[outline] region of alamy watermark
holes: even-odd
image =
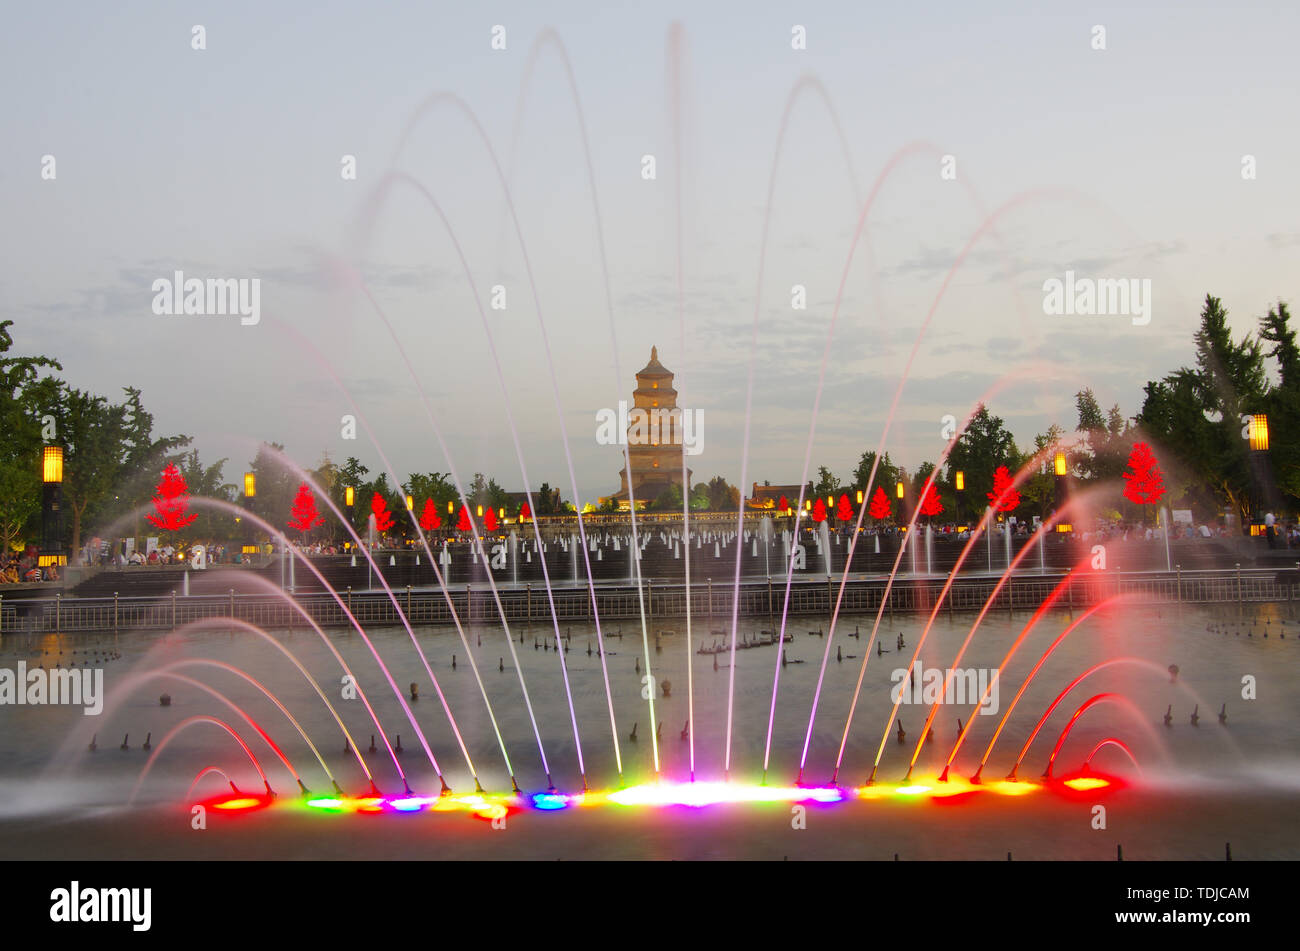
[[[984,668],[924,668],[919,658],[910,668],[897,668],[891,674],[891,702],[904,704],[931,705],[938,703],[964,705],[980,704],[980,714],[993,715],[999,711],[999,670]]]
[[[682,446],[685,455],[697,455],[703,451],[704,418],[702,409],[662,408],[629,408],[626,401],[620,400],[617,409],[603,408],[596,412],[596,440],[599,445],[664,446]]]
[[[1059,316],[1130,316],[1134,326],[1144,326],[1150,323],[1152,312],[1151,280],[1132,278],[1101,278],[1077,277],[1072,270],[1065,272],[1065,279],[1050,278],[1043,283],[1043,309],[1045,314]]]
[[[239,316],[243,326],[252,326],[260,323],[260,278],[185,278],[183,271],[176,271],[172,278],[159,278],[153,281],[151,288],[155,295],[152,302],[152,310],[155,315],[164,316],[194,315],[201,316]]]
[[[104,695],[103,688],[104,672],[103,668],[59,668],[48,670],[42,668],[28,669],[25,662],[20,661],[16,669],[0,668],[0,705],[81,705],[85,716],[97,716],[102,712]]]

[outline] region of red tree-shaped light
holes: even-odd
[[[781,495],[777,505],[778,511],[783,513],[788,511],[790,507],[788,499],[785,495]]]
[[[1143,442],[1135,443],[1128,461],[1128,468],[1123,474],[1126,484],[1123,494],[1127,499],[1138,504],[1155,504],[1165,493],[1163,474],[1149,445]]]
[[[920,513],[930,518],[943,512],[944,508],[935,485],[931,482],[920,505]]]
[[[869,508],[869,513],[871,517],[877,520],[883,520],[890,517],[892,510],[892,505],[890,500],[882,487],[878,486],[872,496]]]
[[[458,531],[465,532],[473,531],[473,527],[470,518],[467,505],[462,504],[459,515],[456,527]]]
[[[375,519],[376,531],[385,532],[392,528],[394,521],[386,502],[379,492],[374,492],[371,502],[371,509]]]
[[[531,510],[526,499],[521,504],[518,517],[521,522],[531,519]]]
[[[289,527],[305,534],[314,527],[323,524],[326,519],[318,512],[313,495],[308,484],[304,482],[298,488],[291,510],[291,518],[287,523]]]
[[[427,498],[421,511],[419,519],[419,523],[422,529],[426,531],[434,530],[440,527],[441,523],[441,518],[436,509],[436,505],[431,498]]]
[[[999,466],[994,472],[993,491],[986,494],[989,501],[993,504],[997,511],[1006,512],[1014,510],[1021,502],[1020,493],[1012,485],[1012,479],[1006,466]]]
[[[837,519],[846,522],[853,519],[853,511],[849,500],[847,494],[841,494],[837,504],[836,515]]]
[[[187,514],[189,495],[186,481],[173,462],[169,463],[163,471],[156,489],[157,494],[152,500],[157,514],[145,516],[152,523],[163,530],[176,531],[189,525],[197,519],[197,514]]]
[[[485,511],[484,520],[485,529],[490,532],[496,531],[499,527],[499,523],[498,518],[495,512],[491,507],[487,507]]]
[[[825,504],[819,496],[815,502],[812,511],[812,517],[813,521],[818,523],[826,521],[828,513]]]

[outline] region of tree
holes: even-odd
[[[72,552],[79,551],[82,525],[101,511],[125,480],[126,470],[123,457],[127,455],[126,410],[124,406],[110,404],[106,398],[66,387],[60,406],[55,412],[61,437],[65,445],[63,496],[72,515]]]
[[[1019,458],[1019,453],[1012,435],[1005,427],[1001,418],[994,416],[981,404],[968,425],[949,453],[948,462],[949,478],[958,469],[965,473],[966,491],[976,498],[988,494],[993,487],[992,475],[996,467]]]
[[[458,532],[472,532],[474,529],[470,517],[467,505],[462,504],[460,508],[458,519],[456,527]]]
[[[877,486],[870,502],[869,513],[874,520],[881,521],[891,517],[892,505],[889,498],[881,486]]]
[[[1126,486],[1123,493],[1126,498],[1139,505],[1156,504],[1165,493],[1165,487],[1162,473],[1157,460],[1148,444],[1143,442],[1138,442],[1133,445],[1133,450],[1128,461],[1128,468],[1124,475]]]
[[[1186,484],[1181,493],[1182,500],[1214,508],[1226,502],[1244,518],[1252,511],[1254,491],[1248,460],[1248,445],[1242,437],[1242,414],[1258,412],[1271,401],[1261,341],[1247,335],[1235,341],[1227,325],[1227,314],[1219,299],[1207,294],[1195,339],[1196,367],[1181,367],[1158,381],[1149,381],[1145,388],[1146,396],[1137,421],[1147,439],[1179,462]],[[1264,327],[1280,358],[1289,356],[1285,323],[1277,313]]]
[[[920,504],[920,513],[930,519],[944,511],[944,507],[940,499],[940,497],[935,485],[931,483],[926,490],[925,494]]]
[[[435,530],[441,526],[441,518],[434,500],[430,498],[426,498],[419,517],[419,523],[421,528],[426,532]]]
[[[42,408],[55,402],[60,385],[56,377],[44,375],[46,371],[63,369],[56,360],[44,356],[26,357],[5,357],[14,342],[8,330],[13,321],[0,321],[0,433],[4,434],[0,441],[0,557],[20,544],[27,537],[40,510],[41,484],[39,471],[42,436]]]
[[[201,462],[198,450],[192,449],[179,457],[177,464],[192,497],[230,502],[235,502],[235,486],[224,481],[224,469],[227,459],[223,458],[207,466]],[[202,538],[233,537],[235,529],[234,518],[230,513],[216,510],[210,507],[200,507],[192,531],[193,535]]]
[[[716,476],[709,480],[705,490],[708,498],[709,508],[713,511],[721,511],[736,510],[740,503],[740,493],[738,488],[728,483],[724,477]]]
[[[530,521],[532,517],[527,498],[521,502],[518,515],[519,522]]]
[[[281,444],[272,442],[260,444],[254,460],[248,464],[255,480],[255,495],[248,503],[250,510],[272,525],[278,524],[283,512],[291,509],[300,479],[280,457],[286,447]]]
[[[837,519],[843,522],[853,521],[854,517],[853,510],[847,494],[840,494],[837,506],[836,515]]]
[[[325,519],[318,512],[313,493],[307,483],[303,482],[299,486],[292,506],[291,517],[287,523],[288,527],[295,529],[305,537],[311,529],[324,523]]]
[[[675,483],[671,483],[654,501],[652,508],[659,511],[681,511],[683,507],[683,497],[681,487]]]
[[[484,526],[487,532],[494,532],[498,530],[499,526],[498,518],[494,509],[489,506],[485,509],[484,520]]]
[[[381,492],[375,491],[372,496],[370,505],[371,511],[375,518],[375,527],[378,532],[387,532],[393,527],[394,521],[387,502]]]
[[[831,496],[840,491],[842,487],[841,481],[826,466],[819,466],[818,471],[818,481],[814,489],[816,496]]]
[[[817,523],[825,522],[828,516],[827,510],[824,502],[819,495],[814,503],[812,510],[812,520]]]
[[[167,464],[155,489],[157,493],[153,499],[156,514],[146,516],[149,521],[159,528],[168,531],[177,531],[190,525],[196,520],[197,514],[187,512],[189,497],[188,489],[185,480],[173,462]]]
[[[998,512],[1011,512],[1020,504],[1020,494],[1013,486],[1013,481],[1006,466],[998,466],[993,475],[993,489],[986,494],[989,501]]]
[[[777,509],[780,514],[785,514],[790,508],[790,504],[786,495],[782,494],[777,504]]]

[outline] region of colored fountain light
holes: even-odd
[[[809,801],[830,803],[842,801],[845,795],[836,787],[772,787],[760,785],[717,782],[697,782],[691,783],[663,782],[635,786],[608,794],[605,799],[620,805],[639,805],[662,806],[679,805],[699,807],[723,803],[798,802]]]
[[[1064,785],[1076,791],[1084,791],[1107,787],[1111,785],[1109,781],[1100,777],[1090,776],[1080,776],[1064,780]]]

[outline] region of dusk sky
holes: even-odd
[[[1300,133],[1295,124],[1297,5],[1105,3],[907,4],[886,10],[856,3],[491,3],[222,3],[31,4],[7,10],[0,40],[4,135],[0,136],[0,316],[12,320],[17,352],[57,356],[71,384],[113,397],[138,385],[161,433],[188,433],[206,462],[225,456],[231,482],[265,440],[280,442],[304,466],[356,454],[376,472],[383,466],[363,427],[356,442],[340,438],[340,419],[356,403],[398,473],[449,469],[420,402],[423,388],[462,480],[481,470],[512,490],[523,486],[505,409],[509,400],[533,488],[547,480],[572,498],[540,312],[583,503],[618,489],[619,451],[596,443],[596,412],[627,399],[653,344],[676,379],[681,405],[704,412],[704,452],[689,459],[696,478],[740,478],[751,326],[760,292],[748,482],[799,480],[828,330],[862,204],[900,152],[869,211],[835,324],[810,461],[848,477],[863,449],[876,449],[905,361],[960,251],[980,231],[924,335],[885,448],[908,468],[940,456],[942,416],[962,418],[999,379],[1010,380],[989,402],[1025,447],[1052,423],[1074,427],[1074,392],[1086,385],[1129,417],[1140,409],[1143,384],[1193,360],[1192,337],[1206,293],[1221,297],[1239,335],[1279,299],[1295,302],[1300,276]],[[180,270],[187,277],[261,279],[261,322],[245,327],[237,316],[156,316],[151,284]],[[1151,281],[1152,318],[1044,314],[1043,283],[1070,271],[1083,278]],[[568,53],[590,145],[618,348],[613,346],[597,225],[574,98],[549,27]],[[763,283],[757,283],[770,177],[785,105],[802,78],[777,165]],[[390,169],[418,181],[444,210],[474,278],[472,289],[438,213],[407,180],[382,188]],[[524,244],[515,233],[492,156],[468,115],[438,93],[455,94],[479,121],[509,183]],[[504,397],[472,291],[478,292],[505,371]],[[398,340],[347,275],[352,267],[366,281]],[[791,308],[792,286],[807,287],[807,310]],[[506,288],[505,310],[489,309],[494,284]],[[792,49],[793,27],[806,28],[807,49]],[[344,156],[356,156],[356,180],[341,175]],[[206,49],[191,48],[193,26],[205,28]],[[643,178],[644,155],[655,156],[656,178]],[[505,49],[492,49],[495,25],[505,27]],[[954,157],[956,180],[942,176],[944,155]],[[54,156],[56,177],[42,178],[44,156]],[[676,22],[682,56],[669,56]]]

